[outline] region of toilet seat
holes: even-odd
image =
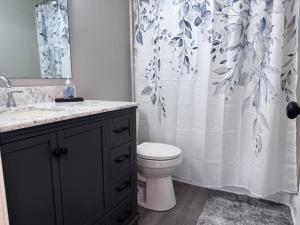
[[[169,160],[151,160],[138,157],[137,159],[137,163],[139,167],[147,168],[158,169],[168,168],[175,167],[181,164],[183,160],[182,156],[181,155],[177,157],[177,158]]]
[[[181,156],[181,151],[178,147],[166,144],[158,143],[153,143],[145,142],[137,147],[137,154],[138,158],[146,160],[157,161],[164,161],[173,160]]]

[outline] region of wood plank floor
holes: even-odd
[[[196,225],[199,217],[208,198],[211,191],[210,190],[194,186],[177,182],[174,182],[174,187],[177,201],[177,205],[172,209],[166,212],[156,212],[152,211],[139,207],[139,211],[140,215],[139,225]]]

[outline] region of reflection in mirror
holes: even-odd
[[[41,73],[42,77],[50,78],[54,77],[58,78],[64,75],[71,75],[70,56],[69,34],[68,25],[68,21],[67,0],[58,0],[56,1],[48,1],[40,3],[36,7],[36,11],[37,29],[39,52]]]
[[[68,0],[0,0],[0,28],[2,31],[0,37],[0,74],[9,78],[64,78],[71,77],[71,67],[69,35],[68,8]]]

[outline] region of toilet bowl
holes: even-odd
[[[137,158],[138,180],[138,204],[143,207],[151,210],[160,211],[164,211],[168,210],[172,208],[176,205],[176,200],[171,176],[181,164],[183,160],[182,155],[182,151],[178,147],[170,145],[158,143],[153,143],[145,142],[137,147]]]

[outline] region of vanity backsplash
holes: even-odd
[[[18,106],[26,105],[31,104],[36,104],[48,102],[54,102],[55,98],[63,98],[63,94],[64,86],[38,86],[34,87],[20,87],[4,88],[0,88],[0,107],[6,107],[7,97],[8,99],[7,93],[11,91],[22,91],[22,93],[14,93],[14,98]]]

